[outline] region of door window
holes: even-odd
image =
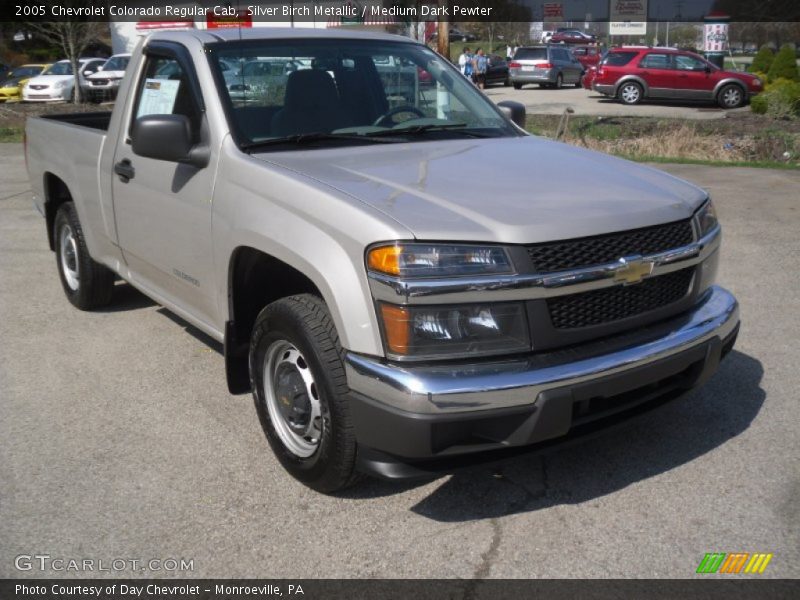
[[[706,63],[698,59],[688,55],[675,55],[675,67],[677,70],[688,71],[705,71],[706,67]]]
[[[194,142],[198,141],[200,126],[201,114],[196,102],[192,96],[187,73],[178,60],[170,57],[149,56],[146,61],[144,72],[139,83],[134,109],[132,115],[133,119],[149,115],[163,114],[182,115],[186,116],[190,121]]]
[[[672,69],[671,65],[670,56],[666,54],[661,54],[651,53],[644,57],[640,63],[640,68],[661,69]]]

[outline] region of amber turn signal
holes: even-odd
[[[387,304],[380,304],[386,342],[388,349],[392,352],[399,355],[408,355],[410,335],[409,310],[403,307]]]
[[[369,251],[368,258],[368,265],[370,270],[396,276],[400,274],[400,256],[403,250],[401,246],[395,245],[383,246],[374,248]]]

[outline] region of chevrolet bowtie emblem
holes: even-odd
[[[619,260],[620,265],[614,272],[614,281],[628,285],[641,282],[644,278],[650,276],[654,268],[654,263],[651,261],[646,261],[639,257],[624,257]]]

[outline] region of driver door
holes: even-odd
[[[675,63],[676,89],[682,98],[693,99],[712,99],[714,90],[715,82],[706,63],[696,58],[689,55],[675,55],[674,59]]]
[[[158,297],[187,309],[191,316],[209,325],[217,322],[217,305],[213,279],[212,224],[212,196],[215,174],[213,166],[199,168],[186,164],[143,157],[133,154],[130,136],[132,124],[137,117],[155,114],[180,114],[189,117],[194,144],[209,141],[200,139],[209,135],[204,123],[204,107],[191,60],[183,47],[163,42],[148,48],[140,77],[127,109],[125,130],[119,135],[115,152],[112,190],[119,243],[132,280]]]

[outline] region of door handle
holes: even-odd
[[[125,183],[129,182],[135,175],[135,170],[131,163],[130,159],[124,159],[114,165],[114,171],[119,177],[122,182]]]

